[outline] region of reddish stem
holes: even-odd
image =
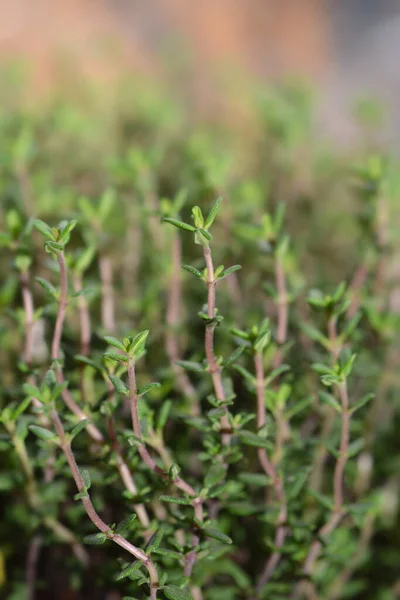
[[[206,326],[205,337],[205,352],[208,365],[208,369],[211,375],[214,389],[217,400],[221,402],[225,402],[225,394],[222,381],[221,370],[214,353],[214,336],[215,324],[211,323]],[[214,319],[215,315],[216,289],[216,283],[214,273],[214,269],[211,251],[209,247],[203,247],[204,256],[207,269],[207,282],[208,292],[207,313],[209,319]],[[224,408],[225,413],[221,418],[222,444],[229,445],[232,432],[228,416],[228,410],[226,406]]]

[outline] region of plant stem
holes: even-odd
[[[35,535],[31,540],[29,544],[26,561],[26,565],[25,572],[26,574],[25,579],[27,591],[27,600],[34,600],[35,596],[35,591],[37,575],[37,567],[41,549],[43,541],[41,535]]]
[[[52,361],[60,361],[60,347],[62,334],[68,302],[67,289],[68,291],[67,274],[64,253],[62,251],[57,253],[57,257],[60,271],[60,292],[58,302],[58,309],[51,347]],[[83,410],[76,404],[67,388],[62,391],[62,397],[65,403],[73,414],[77,416],[79,420],[86,420],[87,416]],[[94,424],[90,423],[86,427],[87,433],[97,442],[103,442],[104,439],[102,434]],[[57,382],[60,384],[64,383],[63,371],[59,363],[55,370]]]
[[[116,328],[115,321],[115,305],[112,278],[113,280],[112,264],[110,258],[106,256],[100,256],[99,261],[99,268],[102,287],[101,288],[102,297],[101,312],[102,324],[105,330],[110,333],[114,332]]]
[[[29,369],[32,365],[33,343],[34,310],[33,300],[29,282],[29,275],[27,271],[22,271],[20,274],[20,278],[25,317],[25,333],[24,356],[24,360]]]
[[[151,599],[156,598],[159,585],[157,572],[156,568],[148,556],[141,550],[133,545],[120,535],[112,531],[106,523],[101,518],[96,511],[86,490],[85,485],[77,464],[69,442],[67,440],[63,426],[57,411],[53,405],[51,416],[58,437],[60,446],[66,458],[79,493],[85,494],[81,499],[83,505],[88,516],[97,529],[106,535],[106,537],[114,542],[126,550],[138,560],[141,561],[148,572],[150,580]]]
[[[265,448],[258,448],[258,458],[261,466],[266,474],[270,477],[280,509],[277,521],[277,526],[274,543],[276,549],[268,559],[262,572],[257,585],[257,590],[260,593],[271,577],[281,557],[279,550],[284,544],[286,536],[286,530],[287,508],[285,495],[282,478],[279,476],[273,463],[270,459]],[[265,378],[262,353],[257,352],[254,356],[254,360],[256,375],[257,415],[257,429],[262,428],[266,422],[265,399]]]
[[[91,324],[87,301],[84,295],[79,295],[77,299],[79,316],[80,332],[80,353],[84,356],[88,356],[90,351],[91,335]],[[75,273],[73,277],[74,290],[78,293],[82,291],[83,287],[82,278],[80,274]]]
[[[331,534],[334,529],[338,526],[344,515],[344,474],[347,458],[350,436],[350,414],[348,393],[346,379],[338,387],[341,406],[341,416],[342,420],[341,429],[341,436],[339,452],[334,471],[334,504],[331,516],[327,523],[322,527],[318,535],[318,539],[314,541],[304,564],[304,573],[308,575],[312,572],[315,562],[318,558],[322,548],[322,544],[319,540]],[[332,317],[328,324],[330,337],[333,342],[337,341],[336,322],[336,318]],[[333,357],[337,360],[340,350],[338,345],[334,343],[331,348]]]
[[[215,324],[211,323],[206,326],[205,337],[205,352],[208,365],[208,369],[211,375],[214,389],[217,400],[221,402],[225,402],[225,394],[222,381],[221,370],[214,353],[214,336]],[[209,319],[214,319],[215,315],[216,289],[216,283],[214,275],[214,267],[210,248],[206,246],[203,251],[207,269],[207,284],[208,290],[207,313]],[[221,439],[223,445],[229,445],[232,432],[229,420],[227,407],[224,406],[225,413],[221,418],[221,429],[222,435]]]
[[[179,236],[174,235],[172,242],[172,266],[169,287],[167,312],[166,319],[167,323],[166,340],[166,351],[174,374],[176,378],[177,385],[183,395],[189,399],[191,408],[191,414],[197,417],[200,413],[199,403],[195,389],[185,371],[181,366],[176,363],[181,359],[177,331],[180,322],[181,306],[181,278],[180,274],[181,264],[181,244]]]
[[[145,464],[155,473],[165,479],[169,479],[169,475],[158,466],[150,455],[143,440],[138,410],[138,399],[134,359],[130,358],[128,362],[129,395],[132,421],[134,433],[141,442],[138,446],[138,450],[141,457]],[[203,498],[199,498],[194,488],[180,477],[178,475],[171,483],[193,499],[192,504],[196,518],[203,523]],[[194,550],[185,557],[185,576],[189,577],[196,559],[196,551]],[[192,546],[197,546],[199,538],[195,532],[192,539]]]

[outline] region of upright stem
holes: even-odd
[[[225,394],[222,381],[221,370],[214,353],[214,335],[215,325],[212,323],[206,326],[205,337],[205,352],[208,365],[208,369],[211,375],[216,398],[221,402],[225,402]],[[216,292],[216,283],[214,275],[214,269],[211,251],[209,247],[203,247],[204,256],[207,269],[207,282],[208,292],[207,313],[209,319],[214,319],[215,314]],[[226,406],[224,408],[225,413],[221,418],[221,423],[222,443],[229,446],[232,432],[228,416],[228,410]]]
[[[27,271],[22,271],[20,275],[25,318],[25,335],[24,356],[24,360],[28,367],[32,366],[33,343],[34,310],[33,299],[29,284],[29,275]]]
[[[113,285],[113,279],[112,264],[110,258],[106,256],[100,256],[99,262],[100,276],[102,287],[101,294],[102,292],[102,301],[101,308],[102,324],[105,330],[111,333],[115,331],[116,328],[115,323],[115,309]]]
[[[274,465],[265,448],[258,448],[258,458],[261,466],[266,474],[271,478],[271,482],[280,508],[277,521],[277,526],[274,543],[276,549],[268,559],[262,572],[257,585],[257,590],[260,593],[271,577],[281,557],[280,549],[284,544],[286,537],[286,531],[287,509],[285,493],[282,479],[278,474]],[[265,399],[265,378],[262,353],[257,352],[254,357],[254,361],[256,374],[257,414],[257,429],[262,428],[266,422]]]
[[[134,359],[130,358],[128,364],[128,370],[129,388],[130,392],[129,396],[133,429],[136,436],[141,442],[138,447],[139,454],[146,465],[155,473],[165,479],[169,477],[155,462],[149,453],[143,440],[138,410],[138,399]],[[171,482],[174,486],[193,498],[192,504],[196,518],[202,523],[204,518],[203,511],[203,498],[199,497],[194,488],[180,477],[178,476]],[[185,556],[185,576],[190,577],[196,558],[196,551],[194,550]],[[198,535],[194,534],[192,540],[192,547],[197,546],[199,539]]]
[[[322,548],[322,544],[319,540],[331,534],[334,529],[338,526],[344,515],[344,474],[347,458],[350,436],[350,411],[347,386],[345,379],[338,387],[339,395],[341,406],[341,436],[339,452],[334,471],[334,504],[331,516],[327,522],[321,529],[317,537],[318,539],[314,541],[304,564],[304,573],[308,575],[312,572],[315,563],[318,558]],[[328,324],[330,338],[333,343],[331,347],[331,351],[334,359],[337,360],[340,350],[337,340],[336,323],[336,317],[331,317]]]
[[[111,540],[126,550],[138,560],[142,562],[143,566],[147,569],[150,580],[151,600],[156,598],[159,585],[157,572],[156,568],[148,556],[141,550],[133,545],[120,535],[111,530],[109,526],[103,521],[96,511],[86,490],[85,485],[74,456],[69,442],[67,440],[63,426],[55,407],[52,408],[51,417],[57,434],[59,438],[60,446],[66,458],[76,485],[78,492],[82,494],[81,500],[87,514],[95,527],[105,534],[107,538]]]
[[[60,346],[68,301],[67,290],[68,292],[67,273],[64,254],[62,251],[57,253],[57,257],[60,271],[60,292],[58,302],[58,309],[51,347],[52,360],[57,362],[60,358]],[[83,410],[76,404],[67,388],[62,391],[62,397],[65,403],[71,411],[77,416],[79,420],[84,420],[88,417]],[[102,434],[94,424],[90,423],[85,427],[88,433],[96,442],[102,442],[104,438]],[[55,370],[57,382],[60,384],[64,383],[63,369],[58,364]]]
[[[176,379],[177,384],[183,395],[189,399],[191,404],[191,411],[192,415],[196,416],[200,414],[200,408],[196,392],[188,376],[185,371],[177,362],[181,358],[177,334],[177,329],[180,323],[181,305],[181,278],[180,274],[181,264],[181,244],[179,236],[174,235],[172,242],[172,265],[171,276],[169,286],[167,314],[166,318],[167,322],[166,343],[167,354]]]

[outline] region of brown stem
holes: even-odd
[[[91,335],[91,324],[87,301],[84,295],[79,295],[77,299],[78,303],[78,307],[80,331],[80,353],[84,356],[88,356],[90,351]],[[73,279],[74,289],[76,293],[82,292],[83,287],[81,275],[75,272]]]
[[[221,402],[225,402],[225,394],[222,381],[221,370],[214,353],[214,336],[215,324],[210,324],[206,326],[205,337],[205,352],[208,365],[208,369],[211,375],[214,389],[217,400]],[[216,289],[216,283],[214,275],[214,269],[211,251],[209,247],[203,247],[203,251],[207,269],[207,282],[208,292],[207,313],[209,319],[214,319],[215,315]],[[229,446],[232,433],[228,415],[228,410],[226,406],[224,408],[225,413],[221,418],[222,443]]]
[[[35,592],[37,576],[37,567],[41,549],[43,541],[41,535],[35,535],[31,540],[29,544],[26,561],[25,577],[27,592],[27,600],[35,600]]]
[[[350,413],[347,384],[344,380],[338,387],[341,406],[342,423],[341,430],[341,438],[338,459],[337,457],[334,473],[334,504],[331,517],[328,521],[321,529],[318,535],[318,540],[314,540],[304,565],[304,573],[309,574],[312,572],[315,563],[318,558],[322,548],[320,539],[330,535],[334,529],[338,526],[344,515],[344,474],[347,458],[350,436]],[[328,323],[330,336],[333,341],[337,341],[336,324],[336,319],[332,317]],[[331,351],[336,360],[339,355],[340,348],[334,344]]]
[[[25,317],[25,333],[24,356],[24,360],[28,367],[32,367],[33,341],[34,311],[33,299],[29,284],[29,275],[27,271],[21,271],[20,278],[22,289],[22,293]]]
[[[172,241],[172,268],[169,288],[167,314],[166,351],[179,388],[183,395],[190,400],[192,415],[197,416],[200,414],[200,409],[196,391],[184,369],[176,363],[181,359],[177,331],[180,322],[181,308],[181,279],[180,275],[181,261],[181,245],[180,238],[175,234]]]
[[[51,347],[52,357],[52,361],[59,361],[60,357],[60,347],[62,334],[68,302],[67,289],[68,289],[67,278],[67,274],[64,253],[59,251],[57,255],[60,271],[60,292],[58,302],[58,309]],[[67,388],[62,391],[62,397],[65,403],[71,411],[77,416],[79,420],[86,420],[87,416],[83,410],[76,404]],[[102,434],[94,424],[90,423],[85,427],[88,433],[96,442],[102,442],[104,438]],[[64,384],[64,378],[61,366],[58,364],[55,370],[57,382],[60,384]]]
[[[107,425],[111,448],[115,454],[116,458],[116,465],[126,489],[134,495],[137,495],[138,491],[132,475],[123,455],[120,445],[117,438],[115,423],[113,417],[109,416],[107,420]],[[145,507],[143,504],[134,504],[133,507],[137,515],[139,520],[144,528],[148,529],[150,524],[150,520]],[[114,389],[110,381],[108,384],[108,396],[109,400],[112,400],[114,393]]]
[[[148,572],[150,580],[151,598],[152,600],[156,598],[159,585],[157,572],[156,568],[148,556],[141,550],[133,545],[123,537],[111,530],[107,524],[103,521],[96,511],[86,490],[85,485],[77,464],[69,442],[68,443],[62,423],[56,410],[53,406],[51,416],[59,441],[60,446],[66,458],[76,485],[78,492],[82,494],[81,500],[87,514],[90,519],[97,529],[106,535],[106,537],[114,542],[126,550],[138,560],[141,561]]]
[[[280,560],[281,554],[279,550],[284,544],[286,537],[286,529],[287,511],[286,500],[282,478],[279,476],[273,463],[270,459],[265,448],[258,448],[258,454],[259,462],[266,474],[271,478],[271,482],[274,489],[275,495],[280,507],[279,513],[277,521],[277,526],[274,543],[276,549],[268,559],[258,581],[257,588],[259,593],[268,582]],[[265,379],[262,353],[256,353],[254,358],[256,377],[257,411],[257,429],[262,428],[266,422],[265,399]]]
[[[116,327],[115,322],[115,309],[113,285],[113,279],[112,264],[110,258],[106,256],[100,256],[99,261],[100,278],[102,286],[101,289],[102,297],[101,312],[102,324],[105,330],[111,333],[115,331]]]
[[[143,440],[138,410],[138,399],[134,359],[130,358],[128,362],[129,394],[132,421],[134,433],[141,442],[138,447],[139,454],[146,465],[155,473],[165,479],[169,477],[155,462],[149,453]],[[203,520],[203,499],[197,496],[196,492],[192,486],[178,476],[171,482],[174,486],[193,498],[192,505],[194,509],[195,516],[201,523]],[[196,559],[196,551],[194,550],[185,557],[185,576],[189,577]],[[192,541],[192,546],[197,546],[199,539],[195,532]]]

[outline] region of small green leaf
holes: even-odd
[[[187,361],[179,360],[181,361],[176,361],[176,365],[177,364],[185,369],[189,371],[198,372],[204,372],[204,366],[199,363],[191,361]]]
[[[190,265],[182,265],[182,268],[196,277],[200,279],[202,279],[203,278],[202,273],[195,268]]]
[[[262,438],[258,435],[252,432],[245,430],[240,430],[238,434],[242,442],[246,445],[263,448],[270,449],[271,443],[265,439]]]
[[[320,399],[325,403],[329,405],[330,407],[335,409],[338,413],[342,413],[342,408],[339,402],[335,399],[333,395],[324,391],[320,391],[319,394]]]
[[[40,399],[40,390],[35,386],[31,384],[27,383],[26,383],[24,384],[23,385],[23,390],[26,395],[32,397],[39,399]]]
[[[128,357],[120,354],[106,352],[103,355],[104,358],[117,362],[124,363],[124,364],[128,362]]]
[[[222,407],[217,407],[207,412],[207,415],[212,419],[219,419],[224,416],[226,412],[224,408]]]
[[[140,355],[143,352],[146,340],[149,334],[149,330],[144,330],[136,335],[133,339],[129,347],[129,353],[134,355],[136,357]]]
[[[141,388],[137,391],[137,395],[140,397],[141,396],[143,396],[153,389],[161,387],[161,384],[156,382],[148,384],[147,385]]]
[[[187,505],[191,505],[193,501],[189,498],[176,497],[164,495],[159,496],[159,500],[165,502],[174,504]]]
[[[52,440],[56,437],[54,433],[43,427],[34,425],[29,425],[29,430],[41,439],[48,441],[48,440]]]
[[[76,260],[74,270],[81,274],[87,270],[91,263],[95,255],[96,251],[95,246],[91,245],[84,249],[81,253]]]
[[[157,555],[168,557],[168,558],[172,558],[177,560],[181,560],[183,556],[179,553],[175,551],[163,548],[157,548],[152,550],[153,553]]]
[[[157,429],[161,431],[164,427],[167,421],[170,411],[172,407],[172,401],[170,400],[166,400],[168,401],[164,401],[162,406],[159,412],[157,423]]]
[[[54,239],[52,230],[50,226],[48,224],[41,220],[37,219],[35,219],[33,223],[34,227],[43,235],[49,239],[53,240]]]
[[[318,342],[325,347],[326,347],[328,341],[326,337],[317,328],[310,324],[303,323],[299,325],[301,326],[300,327],[305,334],[311,339]]]
[[[69,239],[70,239],[70,235],[73,229],[74,229],[78,222],[77,220],[70,220],[72,221],[68,221],[61,231],[59,239],[63,244],[68,243]]]
[[[87,356],[79,355],[79,354],[74,356],[75,360],[76,360],[91,367],[96,370],[101,372],[103,370],[101,366],[92,360],[86,357]]]
[[[161,525],[151,537],[147,544],[145,549],[146,553],[150,553],[158,548],[163,538],[164,534],[164,529],[162,525]]]
[[[320,505],[327,509],[331,511],[333,507],[333,501],[331,498],[321,494],[310,488],[308,491],[310,495],[314,497]]]
[[[123,343],[117,339],[111,336],[106,336],[103,338],[107,343],[109,345],[115,347],[125,352],[125,347]]]
[[[119,377],[111,375],[109,375],[109,378],[117,392],[122,394],[124,395],[128,395],[129,393],[129,389],[125,384]]]
[[[53,241],[46,241],[44,245],[45,250],[46,252],[51,253],[64,250],[64,245]]]
[[[254,385],[255,383],[255,377],[245,368],[240,365],[234,365],[233,368],[238,372],[248,381],[252,384]]]
[[[228,544],[232,544],[232,539],[218,530],[213,528],[204,528],[202,531],[205,536],[208,537],[212,538],[224,543]]]
[[[84,537],[83,540],[84,544],[91,545],[100,545],[104,544],[107,540],[107,536],[103,533],[98,533],[96,534],[92,534]]]
[[[204,219],[200,207],[196,206],[195,205],[192,209],[192,213],[194,220],[195,227],[198,229],[203,228],[204,224]]]
[[[216,201],[209,214],[205,222],[204,227],[207,231],[210,228],[216,217],[223,197],[219,197]]]
[[[251,485],[257,486],[264,487],[271,484],[271,478],[266,475],[259,473],[240,473],[238,477],[239,481],[241,481],[246,484]]]
[[[254,343],[254,347],[255,351],[261,353],[267,347],[271,340],[271,333],[270,331],[266,331],[266,332],[260,335],[258,335]]]
[[[232,273],[241,269],[242,268],[241,265],[234,265],[223,271],[221,275],[219,276],[219,280],[221,280],[228,276]]]
[[[120,535],[125,535],[130,530],[131,526],[135,521],[137,519],[137,515],[136,514],[132,514],[130,515],[124,519],[115,527],[114,532]]]
[[[177,227],[188,231],[195,232],[196,228],[195,227],[191,225],[175,219],[167,217],[164,217],[161,221],[169,223]]]
[[[174,585],[169,585],[163,588],[164,594],[168,600],[192,600],[192,596],[190,592],[186,587],[186,589],[182,589]]]
[[[353,413],[355,412],[371,401],[375,396],[375,394],[371,393],[369,393],[356,403],[355,403],[350,412]]]
[[[84,485],[86,492],[91,486],[91,479],[89,471],[86,469],[82,469],[80,472]]]
[[[130,576],[134,573],[139,570],[142,565],[142,561],[135,561],[126,567],[116,576],[115,580],[120,580],[126,577]]]
[[[69,433],[71,441],[84,429],[88,426],[87,425],[91,423],[90,419],[84,419],[78,422]]]
[[[204,482],[206,487],[211,487],[217,485],[220,481],[224,479],[226,474],[226,467],[220,462],[214,462],[208,470]]]
[[[40,277],[36,277],[35,280],[41,285],[44,290],[54,298],[57,299],[58,294],[56,289],[51,283],[44,279]]]
[[[230,365],[234,363],[241,355],[245,349],[245,347],[243,346],[239,346],[228,358],[224,360],[223,365],[225,367]]]

